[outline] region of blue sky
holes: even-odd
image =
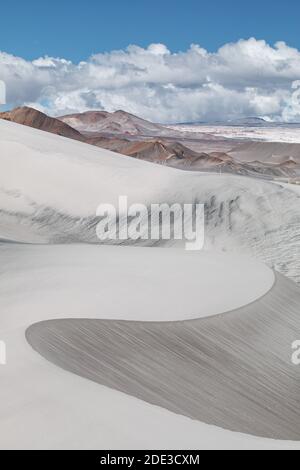
[[[25,0],[10,0],[1,3],[0,50],[28,59],[32,59],[45,55],[69,59],[75,62],[88,58],[91,54],[116,49],[123,49],[130,44],[136,44],[144,47],[155,42],[164,43],[171,51],[186,50],[191,43],[196,43],[210,51],[215,51],[223,44],[254,36],[258,39],[264,39],[271,44],[283,39],[291,46],[300,48],[299,22],[300,14],[300,2],[296,0],[254,0],[247,2],[239,0],[103,0]]]
[[[225,120],[249,116],[257,116],[276,121],[300,121],[300,39],[299,30],[300,0],[254,0],[247,2],[240,0],[48,0],[9,0],[1,3],[0,52],[0,80],[6,83],[7,108],[25,105],[32,106],[53,116],[96,109],[112,111],[122,109],[155,122],[183,122]]]

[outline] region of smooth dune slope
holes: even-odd
[[[0,248],[1,267],[0,302],[1,310],[0,325],[2,330],[38,321],[42,319],[59,318],[66,315],[81,318],[84,313],[90,317],[123,320],[162,321],[172,321],[196,318],[223,313],[255,301],[271,289],[274,283],[274,276],[271,270],[259,262],[245,256],[203,252],[193,253],[182,250],[82,245],[41,246],[4,244]]]
[[[0,127],[0,239],[22,242],[43,243],[98,242],[96,235],[96,226],[100,219],[95,216],[99,203],[112,203],[117,206],[120,194],[128,196],[129,203],[142,203],[148,205],[155,203],[205,203],[206,215],[206,231],[205,248],[249,254],[260,259],[296,281],[300,281],[300,196],[294,192],[274,184],[243,177],[185,172],[131,159],[112,152],[8,122],[2,121]],[[158,244],[149,240],[142,243],[148,245]],[[182,243],[172,241],[163,245],[174,245]]]
[[[257,440],[197,423],[127,395],[74,376],[52,365],[33,350],[25,340],[25,332],[33,323],[62,318],[122,320],[158,321],[162,322],[189,319],[215,314],[252,303],[270,291],[274,282],[274,273],[260,263],[245,257],[214,253],[188,253],[181,250],[83,245],[44,246],[20,245],[4,243],[0,247],[0,336],[7,346],[7,365],[0,368],[0,448],[53,449],[80,448],[108,449],[119,448],[213,448],[217,445],[224,448],[241,447],[283,447],[282,443]]]
[[[1,367],[0,416],[0,449],[81,448],[298,448],[298,444],[269,441],[240,433],[282,439],[299,439],[298,414],[298,368],[291,369],[291,345],[299,325],[299,291],[296,284],[279,276],[274,287],[274,274],[269,268],[243,254],[255,256],[300,282],[299,194],[284,187],[247,178],[184,172],[139,161],[98,148],[4,121],[0,125],[0,338],[7,346],[7,366]],[[101,203],[117,203],[120,195],[127,195],[130,203],[205,203],[206,227],[205,252],[189,253],[179,249],[183,243],[155,243],[159,248],[99,246],[96,236],[96,208]]]
[[[299,369],[291,362],[291,345],[295,340],[295,332],[300,330],[299,304],[300,300],[300,288],[282,276],[277,275],[276,285],[266,296],[250,305],[230,313],[209,318],[182,322],[152,323],[76,319],[47,321],[33,325],[26,332],[27,339],[33,348],[45,358],[64,369],[91,380],[179,414],[230,430],[275,439],[300,441],[300,392]]]

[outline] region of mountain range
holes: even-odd
[[[117,134],[140,135],[151,136],[155,135],[172,134],[165,127],[158,124],[155,124],[121,110],[111,113],[103,111],[90,111],[85,113],[63,116],[58,119],[82,133],[98,133]]]
[[[109,150],[138,159],[187,170],[191,170],[215,172],[226,172],[241,175],[268,178],[297,178],[300,174],[300,144],[261,142],[243,142],[232,139],[223,139],[207,133],[188,133],[150,122],[121,110],[111,113],[104,111],[91,111],[54,118],[30,107],[21,107],[5,113],[0,113],[0,118],[9,121],[28,126]]]
[[[20,107],[8,112],[0,113],[0,118],[8,121],[38,129],[62,136],[77,140],[83,141],[85,140],[81,133],[67,124],[58,119],[50,117],[43,113],[32,108],[28,107]]]

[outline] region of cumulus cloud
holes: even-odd
[[[244,116],[261,116],[269,119],[291,121],[300,120],[300,81],[300,51],[280,41],[272,47],[264,41],[253,38],[222,46],[216,53],[210,53],[198,45],[193,45],[185,52],[171,53],[164,44],[151,44],[147,49],[132,45],[125,50],[115,51],[93,55],[86,61],[75,64],[70,61],[59,58],[45,57],[30,61],[4,53],[0,53],[0,78],[7,84],[7,100],[11,106],[27,104],[53,115],[59,115],[92,109],[104,109],[110,111],[124,109],[147,119],[159,122],[180,122],[238,118]]]

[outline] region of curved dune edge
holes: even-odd
[[[76,319],[54,320],[33,324],[26,332],[26,337],[31,347],[49,361],[66,370],[110,388],[114,389],[181,415],[229,430],[274,439],[300,441],[300,369],[291,363],[291,345],[300,330],[300,291],[298,286],[277,274],[276,283],[270,292],[252,304],[227,314],[196,320],[160,323]]]
[[[0,285],[1,329],[24,326],[24,312],[26,312],[26,327],[34,323],[50,319],[71,318],[96,318],[110,320],[152,321],[179,321],[216,315],[244,306],[262,297],[273,287],[275,280],[274,272],[267,266],[254,259],[242,255],[211,252],[188,252],[184,250],[172,249],[79,245],[30,246],[26,245],[1,245],[0,250],[2,279]]]
[[[242,253],[258,259],[294,280],[300,283],[300,224],[299,195],[272,183],[234,175],[224,175],[182,171],[138,160],[48,133],[2,120],[0,124],[0,238],[20,243],[51,244],[90,243],[99,244],[95,229],[100,219],[95,215],[100,202],[110,203],[117,207],[120,195],[127,195],[129,204],[142,203],[148,207],[154,203],[182,204],[199,203],[206,205],[205,249],[209,250]],[[182,241],[127,240],[126,244],[144,246],[173,246],[182,247]],[[117,243],[123,245],[124,241],[118,239]]]

